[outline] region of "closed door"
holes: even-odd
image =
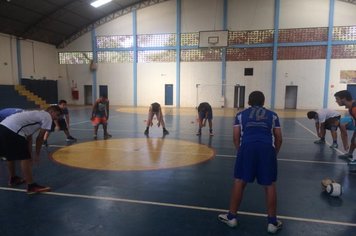
[[[92,102],[92,85],[84,85],[84,104],[86,105],[90,105],[94,104]]]
[[[244,108],[245,100],[245,86],[239,86],[239,85],[234,87],[234,108]]]
[[[297,105],[297,98],[298,86],[290,85],[292,86],[286,86],[285,101],[285,109],[296,109]]]
[[[108,86],[106,85],[100,85],[99,88],[99,97],[103,96],[107,96],[105,97],[109,98],[108,91]]]
[[[173,84],[165,84],[165,105],[173,105]]]

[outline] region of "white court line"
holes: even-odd
[[[168,203],[148,201],[127,199],[123,198],[118,198],[98,196],[94,196],[78,194],[63,193],[55,192],[46,192],[40,194],[49,195],[67,197],[75,198],[90,199],[108,201],[122,202],[129,203],[160,206],[167,207],[179,208],[196,210],[218,212],[227,212],[227,209],[212,208],[187,205]],[[297,221],[315,223],[338,225],[356,227],[356,223],[344,222],[324,220],[296,217],[292,217],[288,216],[278,215],[278,218],[283,219]],[[261,217],[267,217],[266,214],[250,212],[240,211],[238,213],[242,215],[245,215]],[[22,189],[17,189],[4,187],[0,187],[0,190],[9,191],[26,192]]]
[[[324,164],[343,165],[347,165],[347,163],[345,162],[335,162],[319,161],[303,160],[291,159],[277,158],[277,161],[282,161],[293,162],[310,163],[317,163]],[[225,157],[236,158],[236,155],[214,155],[216,156]]]
[[[298,121],[296,119],[295,121],[296,123],[312,134],[316,137],[318,137],[316,133],[311,130]],[[343,154],[345,154],[337,148],[335,149],[338,153]],[[332,145],[330,143],[326,141],[327,146],[328,145]]]

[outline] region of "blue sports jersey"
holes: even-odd
[[[235,118],[234,126],[241,126],[241,144],[255,142],[261,142],[268,143],[273,145],[273,128],[279,128],[280,124],[279,119],[277,114],[263,107],[255,106],[246,109],[238,113]]]
[[[0,122],[6,118],[7,117],[13,114],[18,113],[24,111],[23,109],[19,108],[7,108],[0,110]]]

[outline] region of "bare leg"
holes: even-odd
[[[247,184],[244,181],[237,179],[234,182],[234,183],[231,195],[229,211],[233,214],[237,214],[237,212],[241,203],[243,195],[244,190]]]
[[[276,216],[277,200],[276,188],[275,183],[272,183],[272,185],[268,186],[265,187],[266,198],[267,208],[267,213],[269,217],[274,217]]]
[[[7,161],[8,170],[10,179],[16,175],[15,161]]]
[[[21,166],[23,174],[27,184],[32,184],[33,182],[32,170],[32,166],[31,166],[32,164],[31,159],[27,159],[25,160],[21,160]]]

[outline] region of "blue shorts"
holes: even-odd
[[[199,119],[201,120],[205,119],[206,115],[206,112],[199,112]],[[207,117],[208,120],[212,120],[213,119],[213,115],[212,112],[208,112]]]
[[[275,148],[271,144],[259,142],[253,142],[255,143],[242,144],[239,149],[236,160],[235,165],[234,177],[248,183],[254,182],[256,177],[258,184],[268,186],[277,180],[277,162]]]

